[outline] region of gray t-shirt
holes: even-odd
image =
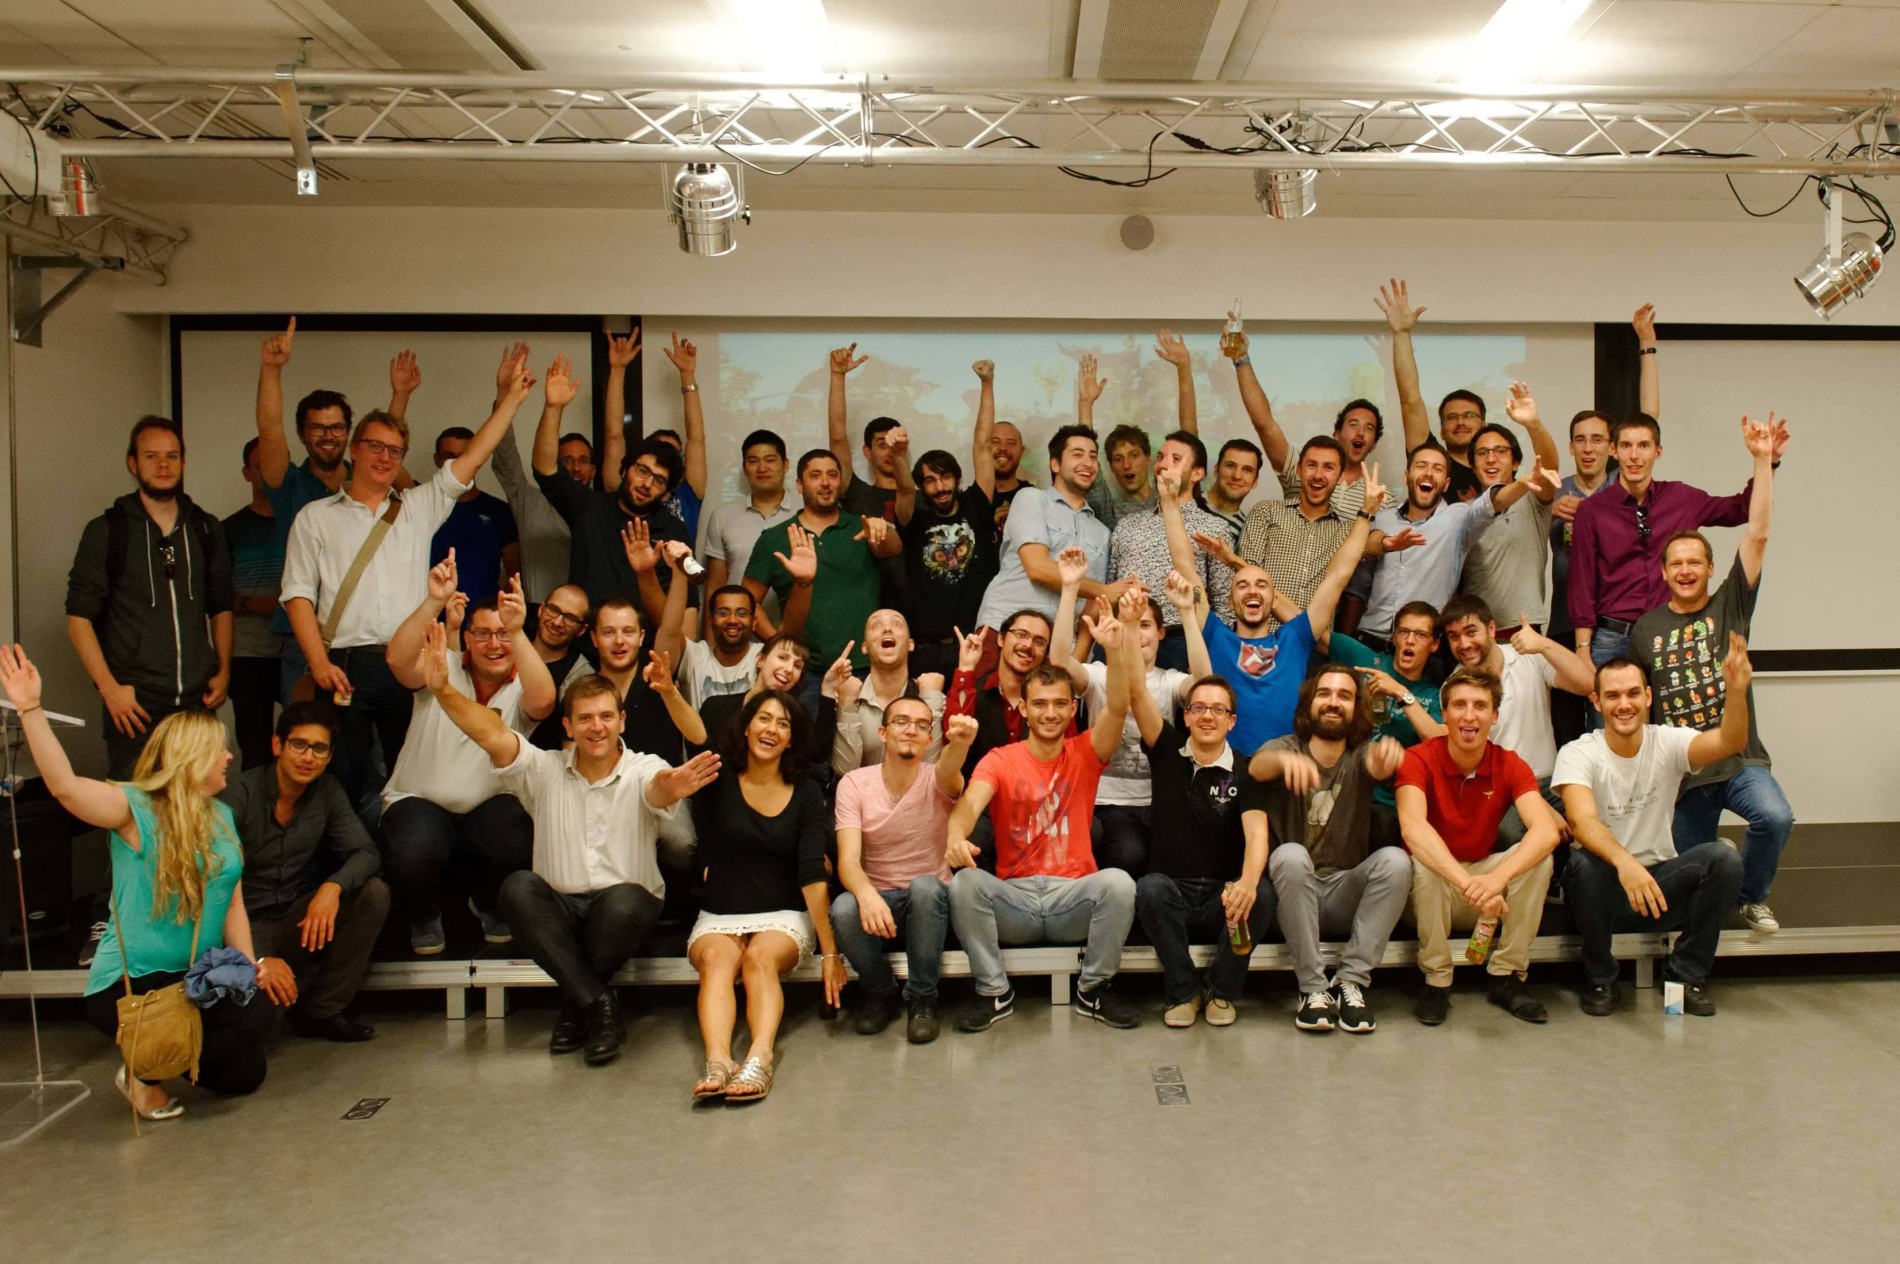
[[[1330,769],[1320,762],[1321,785],[1311,794],[1297,795],[1289,791],[1283,778],[1268,783],[1267,811],[1273,844],[1293,842],[1307,846],[1316,871],[1322,874],[1355,868],[1367,855],[1372,792],[1376,783],[1365,765],[1371,743],[1364,743],[1350,750]],[[1261,750],[1311,754],[1296,735],[1288,734],[1265,743]]]
[[[1531,623],[1541,628],[1549,622],[1551,599],[1549,583],[1551,506],[1532,493],[1521,497],[1475,540],[1466,559],[1461,590],[1485,601],[1501,629],[1518,626],[1521,615],[1527,615]]]
[[[1629,649],[1649,670],[1652,693],[1651,723],[1705,731],[1721,727],[1726,690],[1721,668],[1731,630],[1748,637],[1759,588],[1749,584],[1739,555],[1729,574],[1700,611],[1681,615],[1665,604],[1642,615],[1632,627]],[[1701,769],[1684,778],[1684,789],[1730,780],[1745,766],[1769,766],[1771,762],[1756,728],[1756,709],[1751,686],[1747,698],[1749,713],[1748,739],[1743,753]]]

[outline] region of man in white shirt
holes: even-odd
[[[687,638],[684,626],[688,584],[679,583],[668,590],[653,648],[677,664],[675,677],[685,703],[696,712],[710,696],[746,692],[755,677],[760,644],[754,635],[756,608],[752,592],[740,585],[726,585],[710,590],[705,600],[699,636]]]
[[[571,685],[563,699],[564,725],[574,744],[560,753],[534,748],[496,714],[451,686],[445,654],[431,653],[428,688],[445,716],[480,750],[534,820],[533,868],[512,873],[501,888],[502,909],[532,959],[554,979],[564,999],[548,1048],[555,1055],[581,1050],[588,1065],[604,1065],[619,1056],[625,1032],[611,980],[638,949],[660,914],[664,889],[655,847],[660,822],[674,817],[677,803],[715,780],[719,757],[704,753],[676,770],[657,757],[628,751],[620,744],[624,720],[620,689],[601,675],[584,676]],[[433,646],[444,643],[443,631],[432,624],[427,634]]]
[[[492,414],[458,456],[442,465],[430,481],[404,491],[394,490],[410,440],[406,421],[383,412],[372,412],[357,423],[351,445],[354,467],[342,492],[311,503],[296,515],[288,540],[280,598],[310,669],[317,697],[332,696],[340,707],[336,757],[337,774],[355,803],[362,797],[372,737],[381,741],[385,763],[394,767],[410,722],[411,695],[385,667],[387,647],[397,628],[426,596],[431,541],[510,425],[533,380],[527,372],[524,355],[514,361],[511,379]],[[336,604],[346,578],[377,522],[394,513],[386,534],[341,608]]]
[[[1691,1015],[1712,1016],[1716,1009],[1708,984],[1724,921],[1736,905],[1744,874],[1741,856],[1725,842],[1711,838],[1679,853],[1673,835],[1676,801],[1682,778],[1697,769],[1741,753],[1749,737],[1748,685],[1753,675],[1742,636],[1732,631],[1722,667],[1725,703],[1721,727],[1705,731],[1649,723],[1653,696],[1644,668],[1627,658],[1614,658],[1597,668],[1593,699],[1605,726],[1567,745],[1559,755],[1553,781],[1560,789],[1577,848],[1570,857],[1565,882],[1566,902],[1583,943],[1583,959],[1589,985],[1579,1001],[1584,1013],[1599,1017],[1615,1011],[1618,967],[1610,946],[1613,933],[1680,930],[1665,965],[1665,978],[1685,985],[1684,1010]]]
[[[429,649],[428,632],[438,627],[437,616],[457,596],[454,554],[428,573],[428,594],[390,639],[387,662],[395,680],[418,693],[409,739],[397,759],[384,792],[385,877],[409,921],[411,949],[418,955],[439,955],[445,946],[440,897],[444,872],[458,850],[475,860],[479,874],[469,903],[490,943],[508,943],[512,936],[496,909],[501,880],[530,861],[534,829],[519,801],[507,793],[480,750],[446,716],[429,690],[430,672],[445,653]],[[465,651],[447,654],[442,669],[450,683],[526,737],[556,703],[552,677],[524,631],[526,612],[517,577],[494,605],[477,606],[468,616]]]

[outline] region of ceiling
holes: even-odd
[[[996,85],[1049,78],[1381,84],[1450,82],[1469,74],[1470,42],[1497,10],[1499,0],[956,0],[823,0],[825,22],[808,69],[979,80]],[[0,62],[17,67],[272,66],[304,56],[314,66],[409,71],[615,73],[771,71],[783,50],[734,17],[759,0],[188,0],[9,0],[0,11]],[[1512,60],[1510,74],[1522,82],[1691,89],[1792,87],[1873,88],[1900,85],[1900,0],[1597,0],[1543,57]],[[1258,215],[1245,172],[1184,170],[1139,190],[1075,180],[1052,169],[811,166],[785,177],[750,179],[747,191],[754,208]],[[1320,215],[1483,218],[1727,219],[1742,215],[1722,177],[1711,175],[1354,171],[1321,175]],[[382,160],[326,163],[321,201],[335,205],[660,206],[657,165]],[[104,161],[100,174],[110,197],[137,206],[200,203],[286,203],[295,201],[285,163],[199,158]],[[1751,205],[1770,209],[1796,189],[1794,176],[1735,178]]]

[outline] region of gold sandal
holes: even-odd
[[[692,1099],[698,1102],[726,1096],[727,1088],[733,1077],[734,1068],[731,1064],[714,1061],[707,1061],[702,1076],[692,1089]]]
[[[762,1101],[770,1092],[774,1076],[774,1068],[756,1057],[749,1057],[731,1081],[733,1087],[744,1086],[758,1091],[736,1094],[728,1090],[726,1097],[728,1104],[742,1104]]]

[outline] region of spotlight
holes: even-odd
[[[1794,282],[1817,316],[1825,319],[1865,294],[1877,278],[1883,265],[1882,247],[1865,233],[1855,232],[1842,237],[1838,254],[1825,248],[1808,267],[1794,277]]]
[[[62,158],[61,199],[64,207],[56,212],[63,217],[85,217],[96,213],[95,201],[97,190],[97,181],[81,159]]]
[[[1315,182],[1319,172],[1315,169],[1261,169],[1254,172],[1254,194],[1262,209],[1272,218],[1281,219],[1301,218],[1313,212],[1317,204]]]
[[[670,181],[668,200],[670,218],[679,228],[679,248],[689,254],[711,257],[723,256],[735,250],[734,225],[736,221],[750,222],[750,211],[743,198],[743,172],[736,166],[730,172],[720,164],[694,162],[682,166]]]

